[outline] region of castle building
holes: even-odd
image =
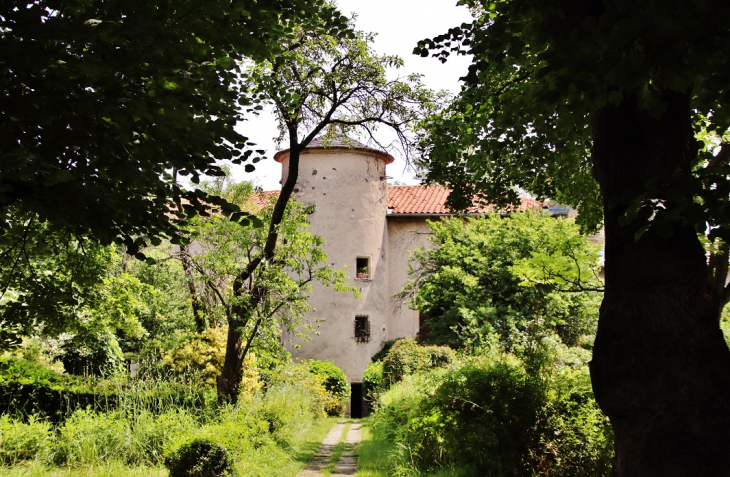
[[[427,221],[452,215],[445,206],[448,190],[440,186],[388,186],[386,166],[394,161],[391,155],[345,138],[334,138],[325,143],[316,139],[300,154],[300,170],[294,193],[296,200],[316,207],[309,217],[311,232],[323,237],[329,265],[334,268],[346,267],[349,280],[361,291],[358,298],[316,284],[310,298],[313,317],[321,321],[317,334],[305,341],[290,337],[298,346],[289,348],[295,358],[332,361],[345,372],[352,387],[351,416],[360,417],[362,410],[362,381],[363,373],[372,356],[381,349],[384,341],[402,337],[415,337],[421,325],[418,312],[410,309],[396,297],[408,281],[409,251],[430,244]],[[277,152],[274,159],[282,164],[282,184],[287,178],[289,151]],[[524,197],[518,207],[520,211],[542,208],[542,202]],[[488,210],[477,210],[478,215]]]

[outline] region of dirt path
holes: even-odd
[[[325,438],[319,450],[312,460],[296,477],[322,477],[321,471],[329,466],[332,458],[332,453],[340,441],[346,425],[346,421],[339,421],[330,431]],[[354,449],[360,442],[360,421],[353,421],[345,437],[345,447],[338,461],[335,465],[334,470],[330,477],[342,477],[355,475],[357,468],[357,462]]]

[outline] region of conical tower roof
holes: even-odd
[[[332,150],[336,149],[359,150],[374,153],[382,157],[387,165],[394,161],[393,156],[384,151],[372,148],[346,136],[340,135],[336,135],[330,137],[320,136],[314,139],[306,146],[305,150],[320,149],[327,149]],[[275,153],[274,158],[277,162],[281,162],[285,154],[289,152],[289,148]]]

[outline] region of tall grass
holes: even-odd
[[[158,471],[166,455],[185,443],[197,438],[206,438],[228,449],[242,476],[279,475],[282,468],[297,469],[304,466],[316,449],[309,435],[310,430],[319,441],[333,422],[319,418],[323,413],[317,390],[312,388],[307,370],[292,369],[282,372],[282,377],[236,406],[219,407],[209,398],[197,401],[163,393],[156,395],[157,383],[126,378],[108,381],[103,385],[115,390],[115,398],[97,402],[95,406],[75,410],[56,426],[35,418],[3,416],[0,420],[0,466],[0,473],[14,475],[47,475],[51,472],[61,475],[121,475],[134,475],[119,468],[147,468],[150,476]],[[202,390],[191,385],[186,390],[184,383],[178,383],[180,392],[188,392],[196,397]],[[93,468],[99,470],[91,474],[83,473]],[[80,473],[64,474],[61,469]],[[296,444],[302,439],[306,444],[302,447]]]

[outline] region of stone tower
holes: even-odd
[[[315,309],[311,316],[324,320],[318,329],[319,334],[306,343],[295,339],[301,350],[291,350],[295,358],[306,359],[313,358],[332,361],[346,373],[355,391],[371,356],[381,349],[382,342],[387,339],[388,311],[389,300],[387,250],[387,194],[386,165],[393,161],[393,157],[386,153],[364,146],[356,141],[341,137],[325,142],[316,138],[301,154],[299,177],[294,193],[296,200],[316,208],[309,218],[312,232],[323,237],[329,265],[335,268],[346,266],[350,283],[361,291],[360,298],[355,298],[350,294],[337,294],[331,289],[320,287],[315,289],[309,302]],[[282,163],[282,184],[286,179],[288,172],[289,150],[277,152],[274,159]]]

